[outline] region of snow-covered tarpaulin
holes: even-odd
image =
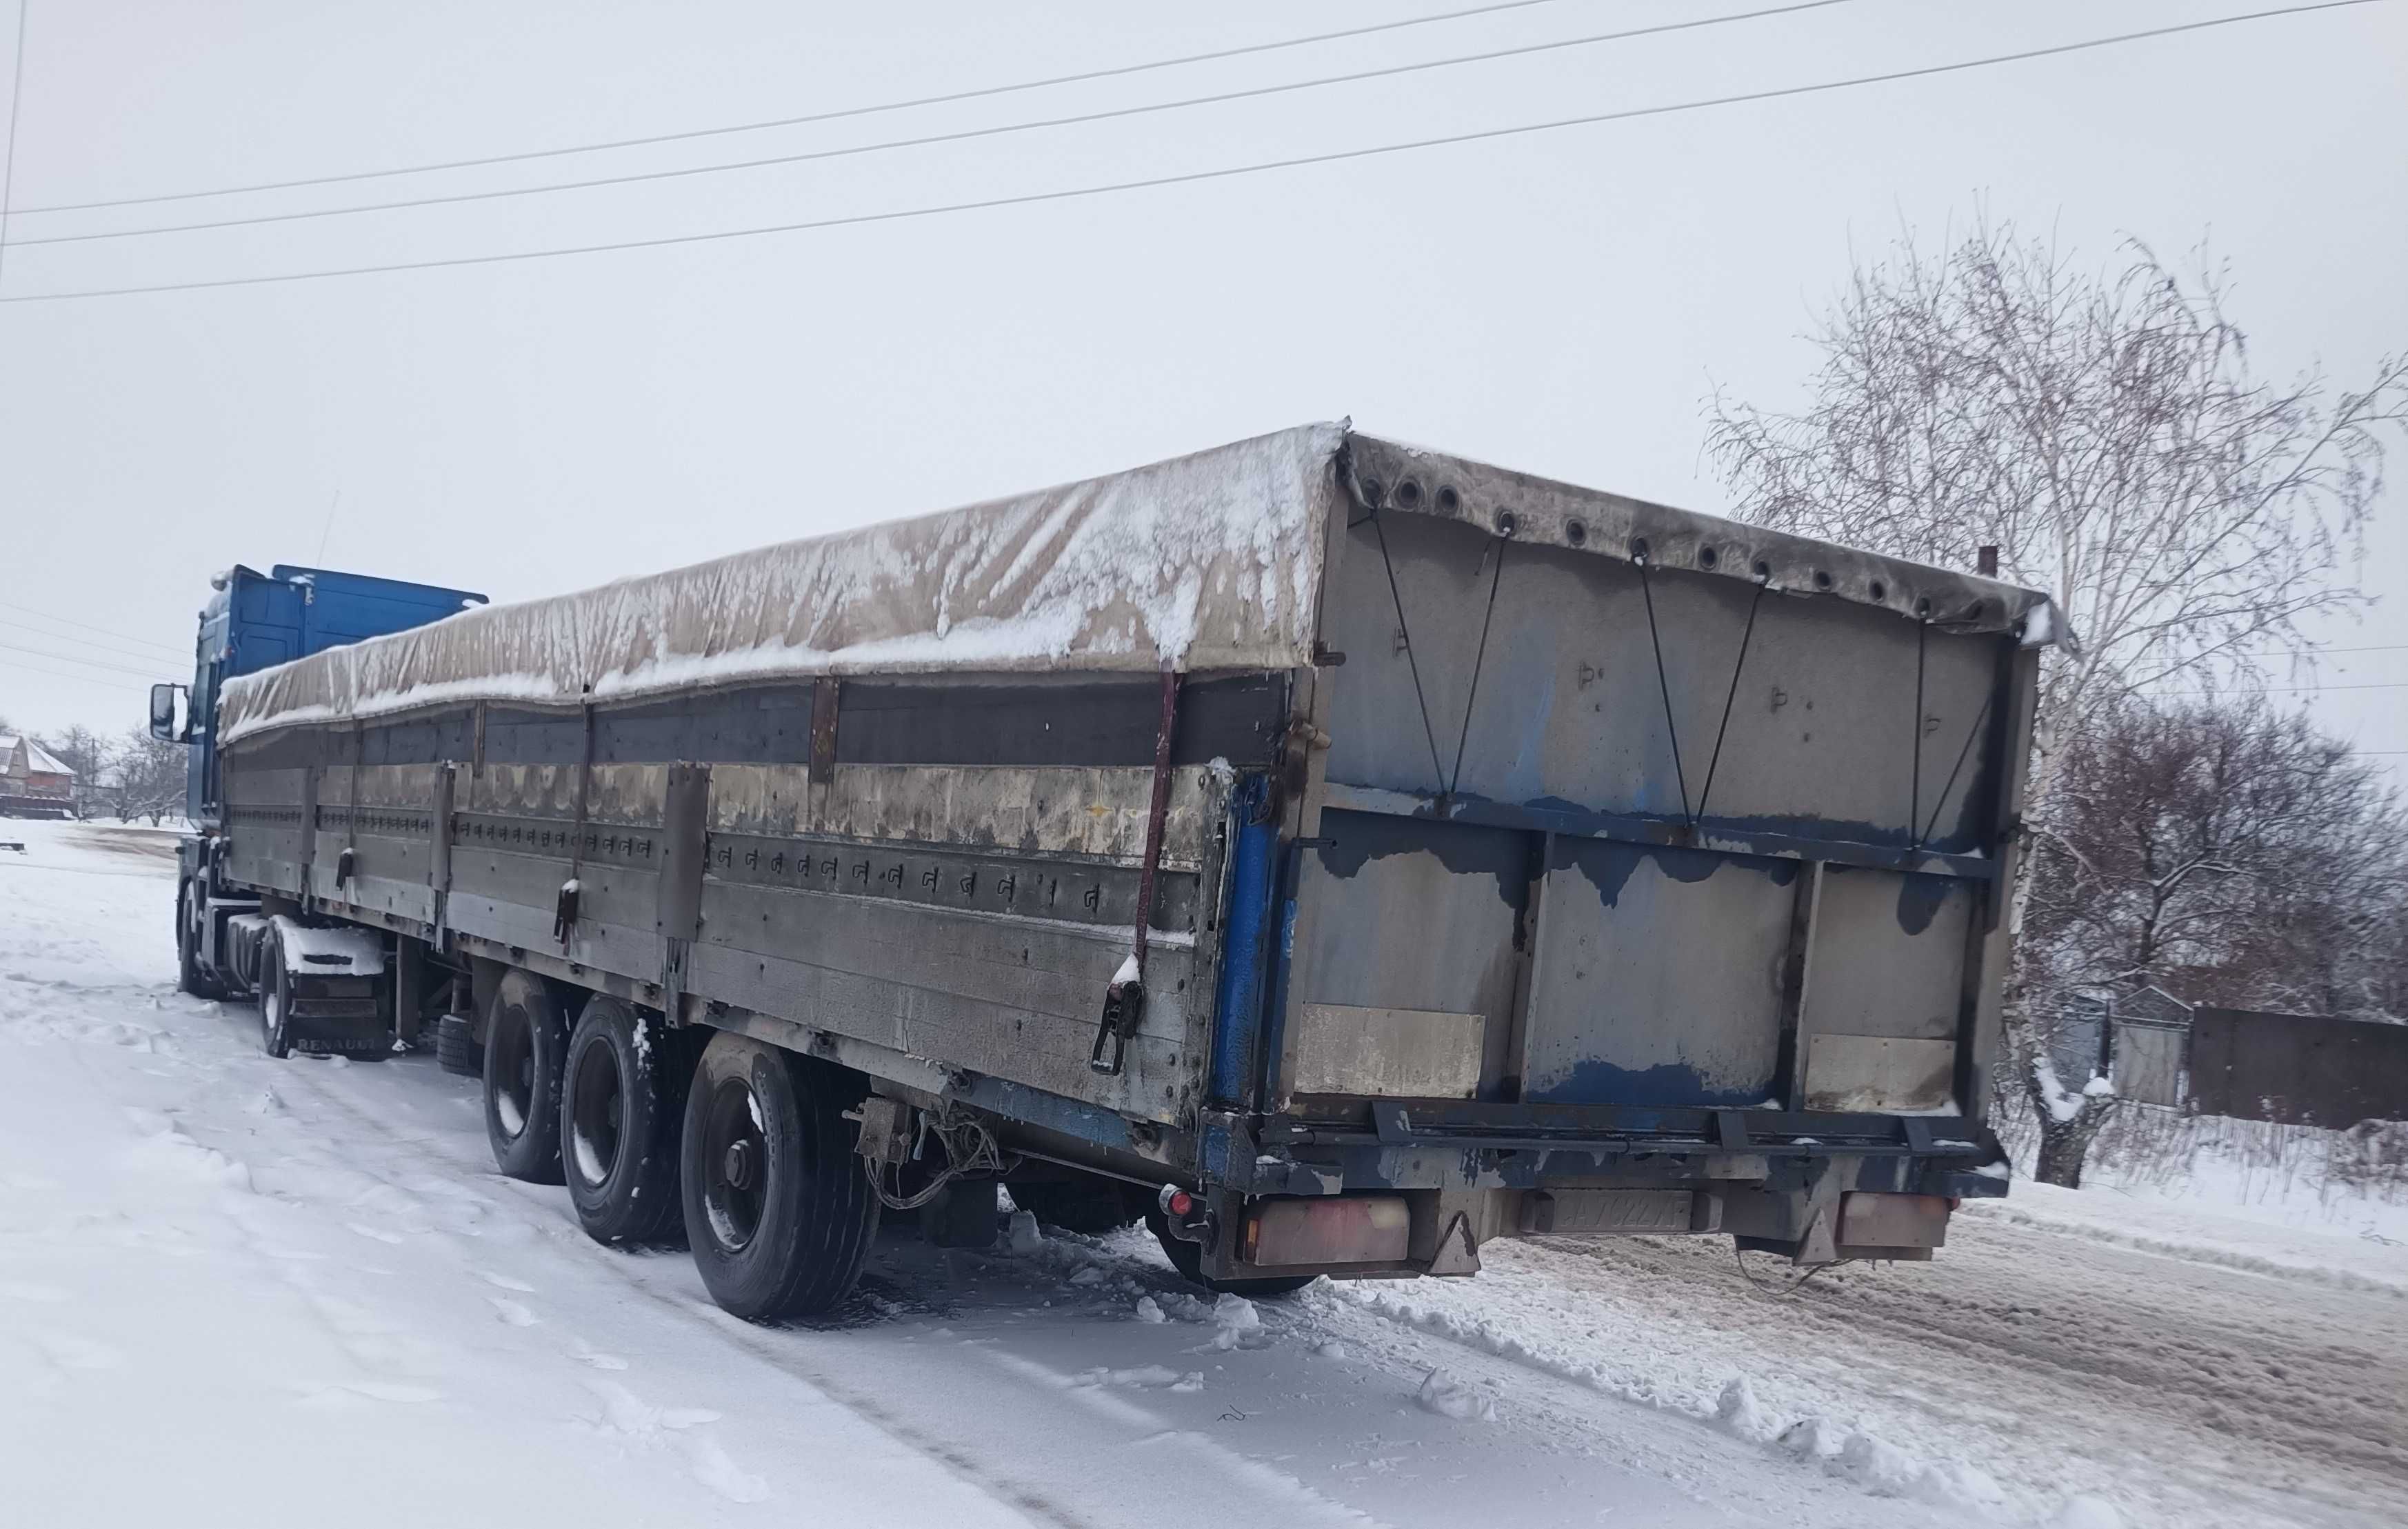
[[[468,611],[435,625],[335,649],[228,683],[221,700],[220,738],[226,743],[267,726],[380,714],[452,701],[626,701],[704,685],[871,672],[1077,671],[1265,671],[1295,668],[1310,658],[1327,503],[1339,492],[1330,465],[1346,435],[1343,424],[1311,425],[1121,473],[934,514],[783,543],[568,595]]]
[[[2028,642],[2048,641],[2054,625],[2047,597],[1988,579],[1930,568],[1469,462],[1352,432],[1344,422],[1311,425],[1087,481],[913,518],[779,544],[569,595],[470,610],[430,626],[337,648],[229,682],[221,695],[219,739],[228,743],[272,726],[381,716],[434,705],[477,701],[551,705],[634,701],[702,687],[865,673],[1292,671],[1312,662],[1330,517],[1360,505],[1464,519],[1494,534],[1649,566],[1763,581],[1778,590],[1872,605],[1961,630],[2018,631]]]

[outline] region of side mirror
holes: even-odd
[[[154,740],[172,743],[186,742],[185,729],[179,716],[178,695],[188,687],[173,683],[162,683],[151,685],[149,695],[149,735]]]

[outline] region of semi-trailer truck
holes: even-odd
[[[2005,1192],[2003,1153],[1983,1120],[1998,1027],[2037,656],[2057,625],[2042,593],[1487,466],[1336,426],[1313,425],[1109,476],[517,603],[320,570],[231,571],[204,614],[195,679],[153,691],[152,729],[194,745],[175,935],[187,990],[254,1001],[270,1054],[434,1046],[444,1066],[481,1078],[487,1132],[502,1173],[566,1185],[583,1226],[606,1243],[686,1241],[715,1300],[757,1320],[826,1309],[851,1288],[882,1213],[917,1210],[939,1237],[992,1237],[998,1183],[1043,1220],[1093,1233],[1144,1219],[1188,1279],[1260,1295],[1329,1277],[1469,1276],[1500,1236],[1715,1233],[1801,1262],[1930,1258],[1959,1199]]]

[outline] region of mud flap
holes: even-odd
[[[1476,1242],[1469,1218],[1464,1212],[1456,1211],[1440,1237],[1426,1272],[1431,1277],[1464,1277],[1477,1274],[1481,1267]]]
[[[1838,1259],[1837,1224],[1842,1185],[1836,1164],[1827,1161],[1808,1196],[1801,1233],[1792,1262],[1798,1266],[1833,1262]]]

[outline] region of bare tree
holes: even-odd
[[[185,746],[150,738],[146,728],[137,727],[125,733],[118,756],[119,784],[124,816],[144,815],[156,827],[166,815],[181,812],[185,801],[189,751]]]
[[[2068,744],[2048,823],[2035,838],[2024,966],[2027,1002],[2056,1013],[2077,995],[2123,997],[2152,986],[2188,1003],[2381,1017],[2380,935],[2408,888],[2408,818],[2377,770],[2341,742],[2319,735],[2301,715],[2278,715],[2257,697],[2241,702],[2124,700],[2103,709],[2089,729]],[[2074,1095],[2065,1084],[2061,1044],[2033,1059],[2043,1178],[2078,1185],[2087,1147],[2114,1106],[2112,1094]]]
[[[115,751],[106,737],[84,726],[75,725],[57,734],[39,740],[44,747],[72,771],[77,778],[75,811],[78,817],[84,816],[92,787],[99,786],[115,762]]]
[[[2278,386],[2252,375],[2244,336],[2224,311],[2225,273],[2212,267],[2188,284],[2137,243],[2120,273],[2087,275],[2048,244],[1987,223],[1932,255],[1904,237],[1885,258],[1862,265],[1812,338],[1822,357],[1802,412],[1777,414],[1715,397],[1708,407],[1708,450],[1746,519],[1941,565],[1971,566],[1979,546],[1999,546],[2002,576],[2055,593],[2071,634],[2042,664],[2027,816],[2047,824],[2071,747],[2109,706],[2170,680],[2245,677],[2268,663],[2308,657],[2300,623],[2362,601],[2343,577],[2380,489],[2386,433],[2408,420],[2408,353],[2385,359],[2362,391],[2329,391],[2318,373]],[[2044,1012],[2024,991],[2029,969],[2020,960],[2007,1003],[2008,1043],[2030,1093],[2042,1096]],[[2042,1112],[2042,1129],[2080,1134],[2089,1095]],[[2020,932],[2031,883],[2027,860],[2009,914]]]

